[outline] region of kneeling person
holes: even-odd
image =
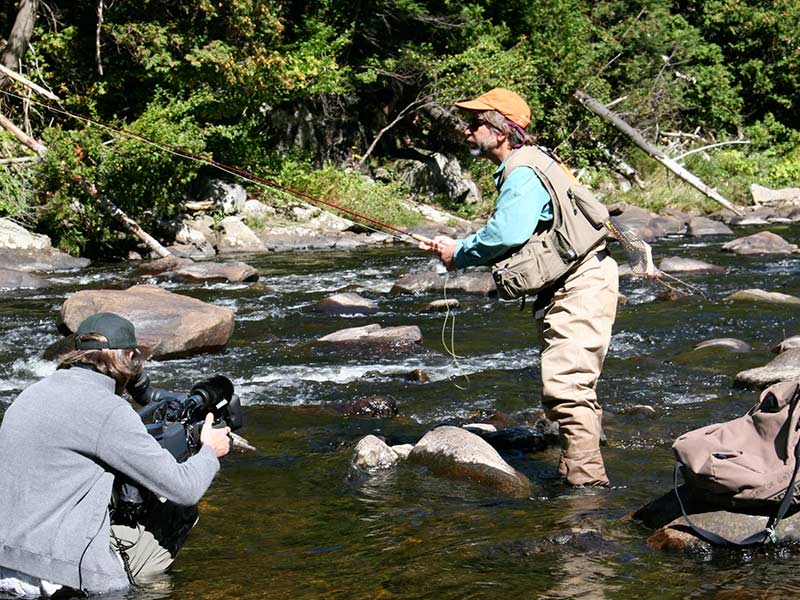
[[[229,428],[213,429],[210,414],[201,430],[201,449],[181,464],[152,437],[131,405],[121,397],[127,383],[142,372],[144,359],[137,345],[133,323],[113,313],[98,313],[81,322],[75,336],[75,350],[60,357],[57,372],[25,389],[8,408],[0,425],[0,590],[28,596],[49,596],[62,587],[96,593],[125,588],[137,577],[163,572],[170,566],[197,517],[194,507],[207,490],[220,466],[218,459],[229,452]],[[188,510],[188,522],[165,512],[156,527],[173,540],[162,549],[149,532],[110,524],[109,507],[115,478],[120,475]]]

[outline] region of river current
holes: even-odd
[[[670,555],[647,548],[648,529],[621,518],[669,489],[672,475],[671,442],[684,431],[745,413],[759,392],[733,387],[736,372],[765,364],[774,357],[771,347],[800,330],[797,306],[724,301],[735,290],[757,288],[800,296],[800,255],[739,257],[720,250],[723,239],[677,237],[654,243],[655,262],[667,256],[694,258],[725,267],[725,274],[683,276],[705,293],[667,302],[655,282],[627,278],[620,282],[628,303],[620,306],[599,392],[605,410],[606,462],[613,488],[595,494],[562,488],[555,476],[556,450],[503,456],[534,482],[530,499],[509,499],[471,483],[445,480],[408,464],[368,477],[350,477],[349,464],[354,444],[367,433],[382,435],[392,444],[414,442],[431,427],[482,413],[516,414],[539,406],[537,340],[529,309],[492,299],[458,295],[454,335],[447,329],[444,340],[461,357],[454,361],[443,348],[443,314],[421,312],[421,306],[443,294],[393,295],[388,292],[401,275],[435,269],[435,260],[410,246],[364,250],[291,252],[242,257],[261,274],[257,284],[161,284],[169,290],[231,309],[237,319],[233,337],[223,352],[148,364],[148,373],[157,386],[184,391],[209,374],[222,373],[232,380],[245,408],[244,436],[259,449],[256,454],[228,457],[200,508],[201,518],[170,575],[124,594],[127,599],[270,599],[719,598],[787,598],[800,596],[800,557],[756,552],[720,552],[707,556]],[[51,289],[0,295],[0,415],[21,389],[53,371],[55,364],[42,358],[42,350],[57,339],[56,316],[66,297],[77,290],[124,286],[134,264],[95,265],[81,272],[50,276]],[[426,351],[409,356],[313,351],[308,343],[335,330],[368,324],[420,326]],[[367,316],[329,316],[309,310],[320,299],[344,289],[377,301],[380,312]],[[378,393],[395,397],[400,415],[385,419],[347,417],[326,408]],[[732,336],[752,344],[752,352],[692,350],[698,342]],[[800,225],[769,227],[792,243],[800,243]],[[426,373],[429,382],[410,381],[404,375],[418,368]],[[651,406],[656,413],[630,410],[638,404]]]

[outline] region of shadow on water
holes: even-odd
[[[504,499],[472,484],[439,479],[410,464],[366,478],[350,476],[349,461],[355,441],[373,432],[394,443],[414,443],[430,426],[480,411],[514,413],[539,405],[537,342],[528,309],[483,298],[459,297],[454,341],[460,358],[455,364],[442,350],[442,314],[421,313],[418,307],[442,295],[391,296],[391,284],[405,273],[433,269],[434,261],[407,248],[282,254],[248,257],[262,277],[258,285],[211,285],[167,284],[168,289],[233,309],[237,324],[231,342],[222,353],[150,364],[150,377],[162,387],[187,391],[202,374],[222,373],[232,378],[247,410],[245,436],[260,449],[256,455],[230,457],[201,504],[201,519],[170,575],[124,594],[126,600],[173,598],[311,599],[522,598],[784,598],[800,596],[797,558],[747,553],[689,558],[650,551],[645,544],[649,531],[621,518],[670,487],[673,438],[689,429],[741,414],[755,400],[755,392],[732,387],[736,372],[769,362],[771,346],[798,332],[798,311],[790,306],[725,302],[721,299],[738,289],[757,288],[800,296],[800,260],[795,257],[739,257],[719,252],[720,240],[662,240],[654,248],[657,259],[675,254],[725,266],[724,276],[688,276],[706,295],[666,303],[655,283],[625,279],[620,288],[630,301],[620,309],[601,386],[608,446],[604,452],[614,488],[591,494],[562,489],[555,476],[556,451],[505,457],[535,483],[531,499]],[[54,323],[63,299],[74,290],[122,285],[129,269],[100,265],[78,275],[59,275],[45,292],[4,296],[0,301],[1,412],[22,388],[52,371],[55,365],[41,358],[41,349],[57,339]],[[369,324],[420,326],[426,351],[407,356],[326,353],[312,350],[308,342],[338,329]],[[327,317],[308,310],[321,298],[344,288],[378,301],[379,313],[365,317]],[[375,393],[396,397],[400,414],[394,419],[375,420],[346,417],[321,409]],[[754,346],[751,353],[692,352],[695,343],[715,337],[739,337]],[[408,381],[404,375],[417,368],[427,373],[430,382]],[[639,403],[653,407],[656,416],[628,411]],[[779,233],[797,244],[800,229],[794,226]]]

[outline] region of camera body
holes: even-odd
[[[143,371],[137,378],[129,383],[126,389],[136,403],[143,406],[137,412],[151,436],[179,462],[183,462],[201,449],[200,434],[208,412],[214,415],[214,427],[229,427],[233,432],[243,427],[243,417],[241,404],[231,381],[222,375],[215,375],[194,385],[188,393],[174,392],[151,386],[149,376]],[[118,476],[115,481],[112,503],[112,523],[130,525],[141,522],[147,503],[147,497],[153,494],[124,476]]]

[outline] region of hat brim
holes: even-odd
[[[493,107],[483,102],[476,100],[472,100],[470,101],[456,102],[455,105],[457,107],[465,110],[476,111],[482,111],[495,110]]]

